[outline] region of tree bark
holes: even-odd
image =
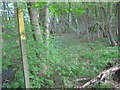
[[[68,21],[70,24],[71,26],[72,24],[72,18],[71,11],[69,10],[68,17]],[[72,9],[71,8],[71,2],[69,2],[69,9]]]
[[[88,9],[86,9],[86,15],[84,16],[87,16],[83,19],[85,19],[85,24],[86,28],[87,32],[86,30],[87,36],[88,43],[90,43],[90,35],[88,27],[89,27],[88,22]]]
[[[17,6],[17,2],[14,2],[14,12],[15,24],[15,28],[17,32],[18,30],[18,19]]]
[[[46,41],[46,45],[48,48],[49,44],[49,34],[50,36],[49,27],[49,23],[48,18],[49,20],[49,14],[48,5],[49,3],[47,1],[47,3],[44,10],[45,16],[44,17],[45,23],[44,21],[45,31]]]
[[[120,0],[118,3],[118,44],[120,47]],[[120,48],[119,50],[119,54],[117,55],[120,55]]]
[[[108,35],[107,36],[109,40],[110,44],[110,45],[115,46],[117,45],[116,41],[114,39],[111,28],[111,24],[106,11],[105,11],[104,7],[101,7],[104,13],[106,22]]]
[[[96,21],[100,20],[98,18],[98,12],[99,14],[98,9],[98,8],[95,4],[95,11]],[[100,28],[98,24],[97,29],[97,37],[99,40],[100,36]]]
[[[55,15],[54,14],[51,18],[50,23],[50,29],[49,27],[50,31],[50,35],[51,33],[54,37],[54,31],[55,33],[54,29],[56,28],[56,24],[54,23],[57,23],[55,19]]]
[[[20,8],[18,8],[18,15],[19,29],[20,33],[21,45],[21,51],[23,60],[24,74],[25,80],[25,84],[26,88],[30,88],[29,74],[28,69],[28,65],[27,56],[26,43],[26,38],[24,28],[24,21],[23,10]]]
[[[44,7],[40,7],[38,8],[39,18],[39,23],[42,28],[44,28],[44,18],[43,18],[45,15],[44,11]]]
[[[3,17],[2,17],[3,18],[3,21],[7,21],[3,23],[3,26],[5,26],[5,27],[3,27],[3,32],[6,32],[8,29],[7,27],[9,27],[7,26],[9,24],[7,23],[8,19],[7,19],[7,12],[3,12]],[[5,11],[6,10],[6,2],[1,3],[3,4],[3,10]],[[6,28],[5,28],[6,27]]]
[[[33,35],[34,40],[38,41],[39,43],[43,42],[42,36],[39,23],[38,20],[38,18],[36,8],[33,7],[34,6],[34,2],[30,2],[26,4],[29,4],[27,5],[32,7],[31,8],[28,8],[30,19],[31,24],[32,26],[32,30],[34,34]]]
[[[2,50],[3,44],[2,31],[2,11],[0,13],[0,71],[2,71]],[[2,87],[2,74],[0,74],[0,80],[1,78],[0,83],[0,90],[2,89],[1,85]],[[2,10],[2,4],[1,2],[0,5],[0,10]]]

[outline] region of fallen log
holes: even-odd
[[[94,84],[98,84],[100,82],[105,80],[105,76],[106,77],[109,75],[113,74],[117,71],[120,70],[120,64],[118,65],[113,67],[107,70],[103,71],[96,77],[91,80],[83,85],[84,86],[78,88],[87,88],[89,85]]]
[[[74,80],[78,82],[89,80],[91,79],[89,78],[81,78],[79,79]]]

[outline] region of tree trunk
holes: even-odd
[[[54,31],[55,33],[54,29],[56,28],[56,24],[54,23],[57,23],[55,19],[55,15],[54,14],[51,18],[50,23],[50,29],[49,27],[50,31],[50,35],[51,33],[54,37]]]
[[[69,10],[68,17],[68,21],[70,24],[71,26],[72,24],[72,18],[71,11]],[[69,2],[69,9],[72,9],[71,8],[71,2]]]
[[[23,10],[20,8],[18,8],[18,15],[19,29],[20,33],[21,45],[21,51],[23,60],[24,74],[25,80],[25,84],[26,88],[30,88],[29,74],[28,69],[28,64],[27,57],[26,44],[26,38],[24,28],[24,21]]]
[[[43,18],[45,15],[44,11],[44,7],[39,7],[38,11],[39,15],[39,23],[42,28],[44,28],[44,18]]]
[[[73,13],[70,14],[72,14],[71,18],[72,16],[72,21],[74,22],[76,29],[77,36],[79,37],[80,33],[79,32],[78,23],[78,19],[76,18],[75,17]],[[71,23],[70,25],[72,25]]]
[[[7,19],[7,12],[3,12],[3,15],[2,18],[3,18],[3,21],[7,21],[3,23],[3,26],[5,26],[5,27],[3,27],[3,32],[6,32],[8,30],[8,26],[7,25],[9,24],[7,22],[9,20]],[[6,2],[1,3],[3,4],[3,10],[5,11],[6,10]],[[6,28],[5,28],[6,27]]]
[[[89,27],[88,22],[88,9],[86,9],[86,15],[85,16],[87,17],[84,17],[85,21],[86,31],[87,29],[86,34],[87,32],[87,39],[89,44],[90,42],[90,35],[88,27]]]
[[[98,40],[100,37],[100,26],[98,24],[97,36]]]
[[[45,22],[44,21],[45,31],[46,41],[46,45],[48,48],[49,44],[49,33],[50,35],[49,28],[49,20],[48,22],[49,16],[49,12],[48,7],[47,7],[49,3],[47,1],[47,3],[44,10],[45,16],[44,15],[45,20],[44,18]]]
[[[34,2],[30,2],[26,4],[29,4],[27,5],[32,7],[30,8],[28,8],[30,19],[31,24],[32,26],[32,30],[34,34],[33,33],[33,38],[40,43],[43,41],[42,36],[40,29],[40,26],[38,21],[37,12],[35,8],[32,6],[34,6]]]
[[[15,24],[15,28],[17,32],[18,30],[18,19],[17,6],[17,2],[14,2],[14,12]]]
[[[98,20],[98,12],[99,14],[97,6],[95,4],[95,12],[96,20],[98,23],[99,18]],[[100,36],[100,28],[98,24],[97,29],[97,37],[99,40]]]
[[[118,45],[120,46],[120,1],[118,2]],[[120,55],[120,51],[119,51],[119,54],[118,55]],[[120,50],[120,49],[119,49]]]
[[[2,11],[0,13],[1,13],[0,16],[0,71],[2,71],[2,49],[3,45],[2,32]],[[1,85],[2,87],[2,75],[0,73],[0,80],[1,78],[0,83],[0,90],[2,89]],[[0,5],[0,10],[2,10],[2,4],[1,2]]]
[[[110,45],[115,46],[117,45],[116,41],[114,39],[111,28],[111,24],[106,11],[105,11],[104,7],[101,7],[104,13],[106,22],[108,35],[107,36],[109,40],[110,44]]]

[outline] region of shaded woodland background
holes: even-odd
[[[108,69],[119,64],[118,48],[119,44],[119,38],[118,40],[119,33],[118,28],[119,24],[118,21],[120,9],[120,4],[116,2],[88,2],[90,3],[82,2],[1,2],[0,5],[1,14],[0,17],[2,21],[0,23],[0,31],[2,34],[0,37],[1,42],[1,47],[2,51],[0,55],[2,59],[2,88],[25,88],[25,85],[29,83],[28,87],[35,88],[73,88],[80,87],[103,71]],[[115,74],[107,76],[102,82],[94,84],[88,86],[88,88],[115,88],[119,87],[120,81],[120,69]],[[27,75],[25,80],[25,75]]]

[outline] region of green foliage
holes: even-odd
[[[46,5],[46,2],[36,2],[34,6],[36,8],[41,7]]]
[[[76,12],[81,15],[86,12],[80,8],[79,8],[75,10],[77,11]]]
[[[82,82],[74,82],[76,79],[81,78],[85,78],[87,77],[92,79],[102,71],[105,70],[108,63],[113,63],[111,64],[116,65],[116,61],[118,57],[118,47],[113,47],[107,46],[107,47],[102,43],[97,41],[94,43],[88,43],[83,41],[86,39],[74,39],[72,36],[75,34],[65,34],[64,33],[62,37],[53,37],[51,34],[49,41],[50,45],[47,47],[45,43],[45,37],[43,36],[44,43],[40,43],[36,42],[33,38],[33,34],[31,26],[28,22],[27,24],[26,22],[25,27],[27,39],[27,43],[26,48],[27,46],[27,51],[29,67],[29,75],[31,88],[71,88],[75,87],[79,85],[83,85],[86,81]],[[4,26],[5,30],[6,29],[3,34],[4,43],[3,56],[3,60],[2,65],[3,63],[3,68],[6,69],[12,67],[21,69],[17,71],[15,75],[15,80],[11,83],[13,84],[4,84],[3,87],[14,88],[12,87],[17,88],[19,87],[24,88],[24,80],[23,69],[20,45],[19,40],[19,36],[18,32],[14,28],[15,23],[14,21],[16,20],[11,20],[8,22],[4,21],[4,23],[9,23]],[[89,6],[93,5],[93,3],[88,4],[88,6],[86,5],[82,5],[82,3],[71,3],[71,6],[73,6],[73,8],[69,8],[69,5],[65,3],[59,3],[55,4],[51,3],[48,6],[48,7],[52,16],[54,14],[59,17],[60,17],[61,13],[66,14],[70,12],[74,13],[76,15],[81,15],[85,13],[85,9]],[[37,2],[34,7],[37,8],[46,6],[46,2]],[[107,88],[112,86],[109,85],[102,84],[95,87],[99,88],[103,88],[101,87]],[[44,70],[44,66],[48,66],[47,67],[46,73],[42,74],[41,73],[42,70]],[[45,34],[43,30],[41,30],[43,35]],[[47,56],[46,51],[50,52]],[[106,43],[107,39],[101,38],[105,40]],[[28,18],[25,18],[27,22],[27,19],[29,22]],[[91,86],[89,87],[93,87],[95,86]]]
[[[70,12],[76,13],[80,15],[84,14],[85,12],[85,10],[83,9],[87,8],[87,6],[83,6],[75,8],[69,8],[69,6],[67,5],[68,3],[64,5],[66,6],[61,5],[65,3],[59,3],[61,2],[57,3],[49,3],[48,7],[51,15],[55,15],[59,17],[61,16],[61,14],[65,12],[65,13],[69,13]],[[45,2],[37,2],[34,7],[37,8],[45,6],[47,3]]]
[[[29,66],[29,71],[30,75],[29,75],[31,87],[32,88],[58,88],[64,87],[69,88],[75,87],[77,85],[83,85],[85,82],[79,84],[78,82],[74,83],[72,82],[76,79],[81,78],[85,78],[87,77],[92,78],[96,76],[96,75],[107,68],[105,68],[107,64],[107,63],[111,63],[114,65],[116,65],[115,60],[116,60],[118,56],[117,47],[107,47],[103,45],[98,42],[94,43],[77,43],[78,41],[78,39],[72,39],[70,34],[66,34],[65,36],[58,38],[53,39],[51,35],[50,44],[50,45],[48,49],[46,49],[45,43],[39,43],[35,42],[32,36],[33,32],[32,34],[30,26],[29,24],[25,24],[26,28],[27,36],[27,43],[26,48],[27,46],[27,51]],[[8,41],[4,43],[4,52],[6,53],[3,58],[3,68],[7,68],[10,66],[15,66],[16,63],[10,62],[13,60],[16,62],[21,60],[20,49],[20,47],[16,48],[16,46],[19,46],[19,43],[15,43],[17,36],[13,36],[11,35],[17,33],[15,32],[8,31],[11,33],[4,35],[4,40],[8,40]],[[10,88],[14,87],[15,88],[20,87],[24,87],[24,79],[22,70],[18,70],[16,74],[16,79],[12,85],[9,85],[5,84],[4,87],[6,86]],[[46,74],[42,75],[40,74],[40,70],[43,70],[44,65],[50,66],[46,72]],[[42,58],[42,60],[39,59],[36,55],[37,52]],[[22,64],[17,64],[17,67],[20,68],[22,67]],[[50,54],[46,56],[45,52],[48,51],[50,52]],[[97,86],[100,87],[110,87],[108,86],[100,85],[102,86]],[[92,47],[93,49],[90,48]],[[12,42],[11,40],[12,38]]]
[[[19,37],[18,31],[17,33],[13,26],[14,21],[9,21],[13,23],[8,23],[11,24],[9,29],[8,26],[4,26],[5,30],[8,30],[3,33],[4,45],[3,52],[2,65],[2,69],[8,69],[12,67],[14,69],[20,68],[22,67],[21,54],[19,39],[18,35]],[[9,83],[3,85],[3,87],[13,88],[13,87],[15,88],[22,87],[23,89],[24,85],[24,80],[23,71],[17,71],[15,75],[15,77],[14,81],[10,82],[10,84],[7,84]]]

